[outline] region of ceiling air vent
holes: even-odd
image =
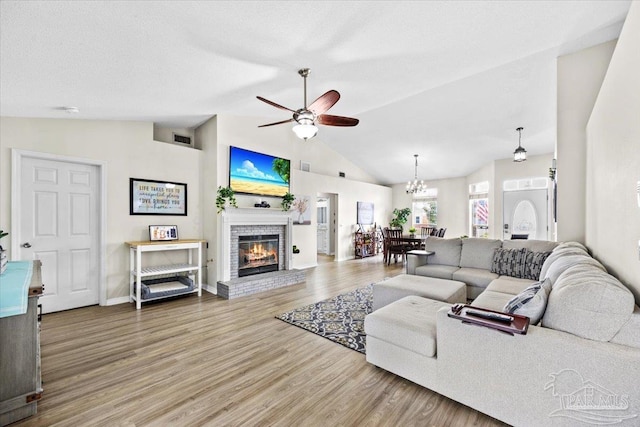
[[[173,141],[177,143],[183,143],[181,144],[191,145],[191,137],[187,136],[179,135],[174,133],[173,136]]]

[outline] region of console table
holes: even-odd
[[[149,278],[170,274],[179,273],[189,273],[190,280],[195,280],[194,274],[197,275],[197,288],[180,293],[184,294],[197,292],[198,296],[202,296],[202,244],[206,241],[197,239],[192,240],[156,241],[131,241],[126,243],[130,248],[130,302],[136,302],[136,309],[140,309],[142,301],[148,301],[175,296],[175,293],[170,295],[142,299],[142,278],[148,277]],[[150,266],[142,267],[142,255],[145,253],[163,251],[174,251],[177,250],[188,250],[188,263],[184,264],[177,264]],[[196,254],[196,260],[194,260],[194,250]]]
[[[6,271],[0,277],[0,426],[4,426],[35,414],[37,410],[37,402],[42,396],[41,368],[40,361],[40,318],[38,300],[43,291],[41,276],[41,261],[24,261],[8,262]]]

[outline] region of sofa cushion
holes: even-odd
[[[366,334],[400,347],[428,357],[434,357],[436,353],[436,312],[443,307],[451,307],[451,304],[446,303],[416,296],[407,296],[373,312],[365,317],[365,330]]]
[[[542,317],[546,308],[549,293],[551,289],[551,284],[548,279],[542,282],[537,282],[530,286],[514,297],[506,304],[503,310],[504,312],[526,316],[530,318],[530,323],[534,325],[538,324]]]
[[[542,267],[544,263],[547,258],[552,252],[536,252],[528,251],[525,258],[524,263],[522,267],[522,278],[533,280],[539,280]]]
[[[431,277],[453,280],[453,273],[460,268],[456,266],[442,265],[432,265],[428,264],[415,268],[415,274],[417,275]]]
[[[528,287],[535,283],[535,281],[528,279],[517,278],[508,276],[501,276],[494,280],[488,285],[487,290],[508,294],[512,296],[516,295],[521,292]]]
[[[473,306],[483,308],[496,311],[502,311],[505,305],[513,296],[512,294],[508,294],[504,293],[487,290],[485,290],[470,304]]]
[[[501,275],[505,275],[515,277],[523,277],[523,267],[527,252],[527,249],[513,249],[495,248],[494,253],[493,260],[491,268],[491,272]]]
[[[566,241],[568,242],[563,242],[558,244],[554,250],[569,248],[580,249],[589,254],[589,252],[587,248],[582,244],[578,242],[574,241]]]
[[[447,239],[432,237],[427,237],[425,244],[425,250],[436,252],[427,258],[427,264],[435,264],[453,266],[459,267],[460,261],[462,243],[462,239],[459,238]]]
[[[568,269],[572,267],[581,265],[584,266],[590,266],[600,270],[605,273],[607,273],[605,267],[595,259],[585,254],[572,254],[568,255],[565,255],[558,258],[546,269],[546,274],[540,276],[540,281],[549,278],[553,287],[560,276]]]
[[[638,348],[640,348],[640,308],[636,305],[630,319],[622,326],[620,330],[611,340],[612,343],[620,344]]]
[[[531,251],[536,252],[548,252],[553,251],[558,244],[557,242],[548,241],[542,240],[504,240],[502,246],[503,248],[508,249],[520,249],[525,248]]]
[[[547,272],[551,265],[557,260],[562,257],[569,255],[580,255],[589,256],[587,251],[579,247],[562,244],[557,247],[551,253],[545,260],[540,272],[540,279],[543,279],[547,277]]]
[[[634,296],[627,288],[614,277],[608,274],[599,268],[588,264],[582,264],[568,268],[561,274],[553,285],[549,298],[547,308],[542,320],[542,326],[570,333],[581,337],[598,341],[609,341],[619,332],[621,328],[630,318],[635,306]]]
[[[453,280],[455,280],[463,282],[470,286],[480,287],[485,288],[494,279],[498,278],[498,274],[493,273],[486,269],[472,268],[468,268],[464,267],[455,271],[452,276]]]
[[[460,263],[460,267],[466,267],[480,269],[490,270],[492,264],[494,252],[496,248],[502,248],[502,240],[497,240],[481,238],[466,238],[462,240],[462,245]]]

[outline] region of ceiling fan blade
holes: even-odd
[[[285,123],[292,122],[295,120],[293,119],[287,119],[289,120],[285,120],[277,122],[266,124],[258,126],[259,127],[266,127],[281,124]]]
[[[307,109],[313,112],[318,116],[324,113],[330,109],[340,98],[340,94],[335,90],[329,90],[314,101]]]
[[[280,105],[274,102],[268,100],[262,97],[258,96],[256,98],[268,104],[280,109],[292,112],[296,112],[295,111],[288,108]]]
[[[354,118],[340,116],[328,115],[324,114],[319,116],[318,115],[316,122],[319,124],[331,126],[356,126],[359,122],[359,120]]]

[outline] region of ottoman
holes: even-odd
[[[373,289],[373,295],[372,310],[374,311],[406,296],[413,295],[449,303],[466,303],[466,284],[462,282],[458,281],[414,275],[402,274],[394,277],[374,284]]]
[[[366,360],[370,363],[425,387],[432,388],[436,385],[437,375],[437,327],[436,323],[438,311],[444,308],[449,308],[451,304],[415,296],[407,296],[367,315],[364,322],[364,327],[366,335]]]

